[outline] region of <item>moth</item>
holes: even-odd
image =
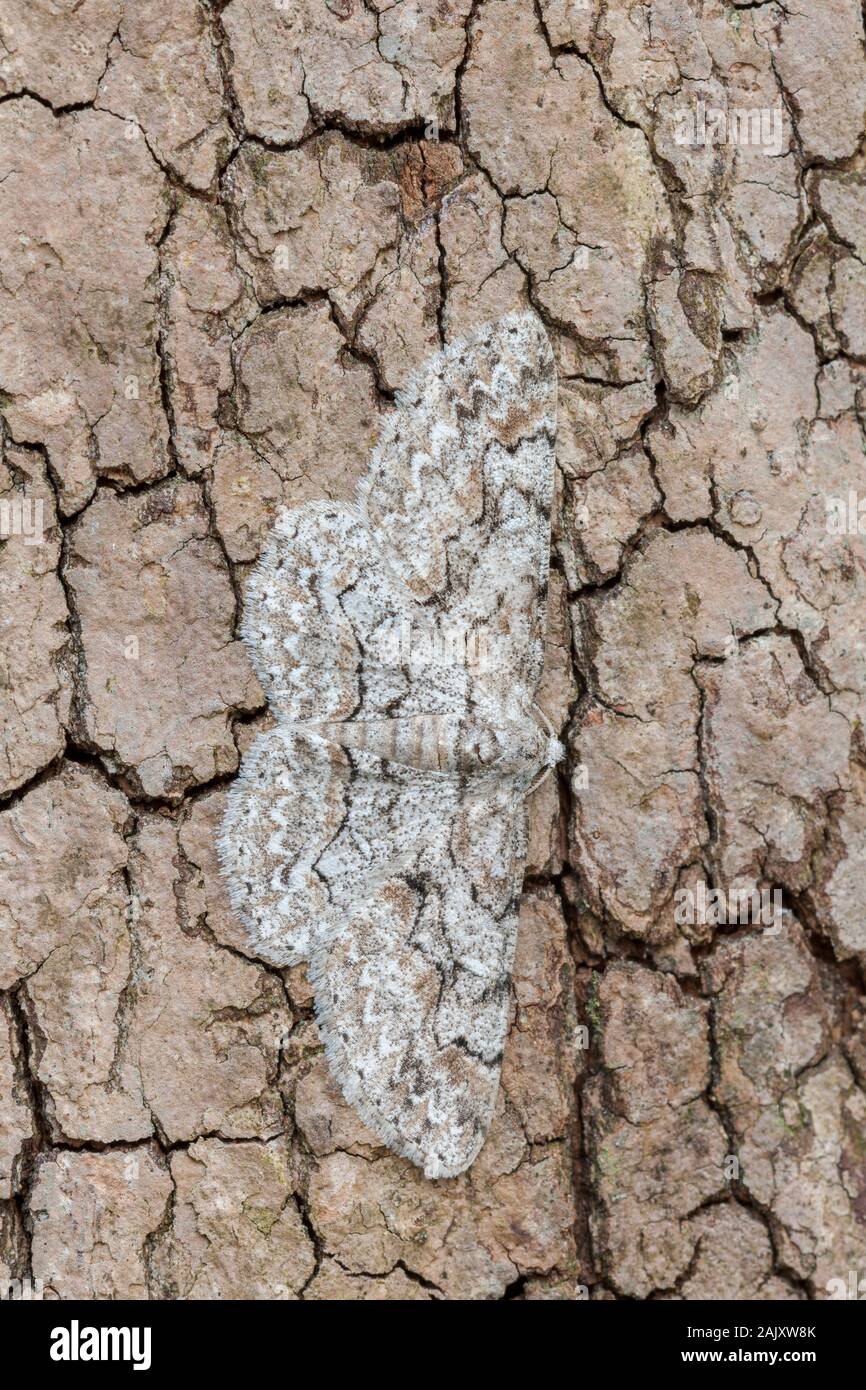
[[[526,795],[564,751],[533,702],[543,664],[556,422],[556,373],[549,341],[534,314],[511,314],[433,356],[401,393],[383,425],[355,505],[317,501],[282,512],[248,586],[241,631],[276,721],[248,750],[230,793],[218,845],[234,908],[246,926],[254,953],[280,967],[307,960],[327,1060],[347,1100],[381,1141],[434,1178],[456,1176],[470,1165],[484,1143],[495,1104],[511,1002],[510,981],[527,847]]]

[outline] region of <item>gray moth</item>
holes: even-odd
[[[347,1100],[382,1142],[435,1177],[451,1177],[468,1168],[484,1143],[495,1104],[511,1002],[511,973],[527,847],[526,795],[563,752],[533,701],[542,671],[548,577],[556,415],[556,373],[550,345],[535,315],[511,314],[432,357],[402,392],[383,424],[355,505],[319,501],[283,511],[248,585],[241,632],[277,723],[250,747],[230,794],[218,845],[232,900],[256,954],[279,967],[307,961],[328,1062]]]

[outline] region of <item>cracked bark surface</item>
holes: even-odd
[[[857,0],[826,0],[820,22],[788,5],[717,0],[397,0],[187,0],[171,7],[114,0],[7,0],[0,24],[0,502],[42,501],[42,544],[12,533],[0,540],[0,1261],[4,1277],[39,1277],[49,1297],[331,1299],[822,1299],[827,1281],[866,1268],[866,817],[864,536],[827,530],[826,499],[863,491],[866,399],[866,49]],[[492,1135],[469,1174],[435,1184],[383,1149],[344,1102],[326,1070],[303,968],[281,972],[250,955],[217,870],[214,837],[239,757],[269,717],[237,632],[245,578],[281,505],[351,495],[381,418],[409,373],[439,344],[527,304],[543,317],[560,369],[558,488],[543,708],[568,746],[568,763],[534,798],[511,1027]],[[674,895],[701,882],[720,890],[778,889],[785,907],[774,928],[677,922]],[[772,112],[775,142],[677,141],[678,114]]]

